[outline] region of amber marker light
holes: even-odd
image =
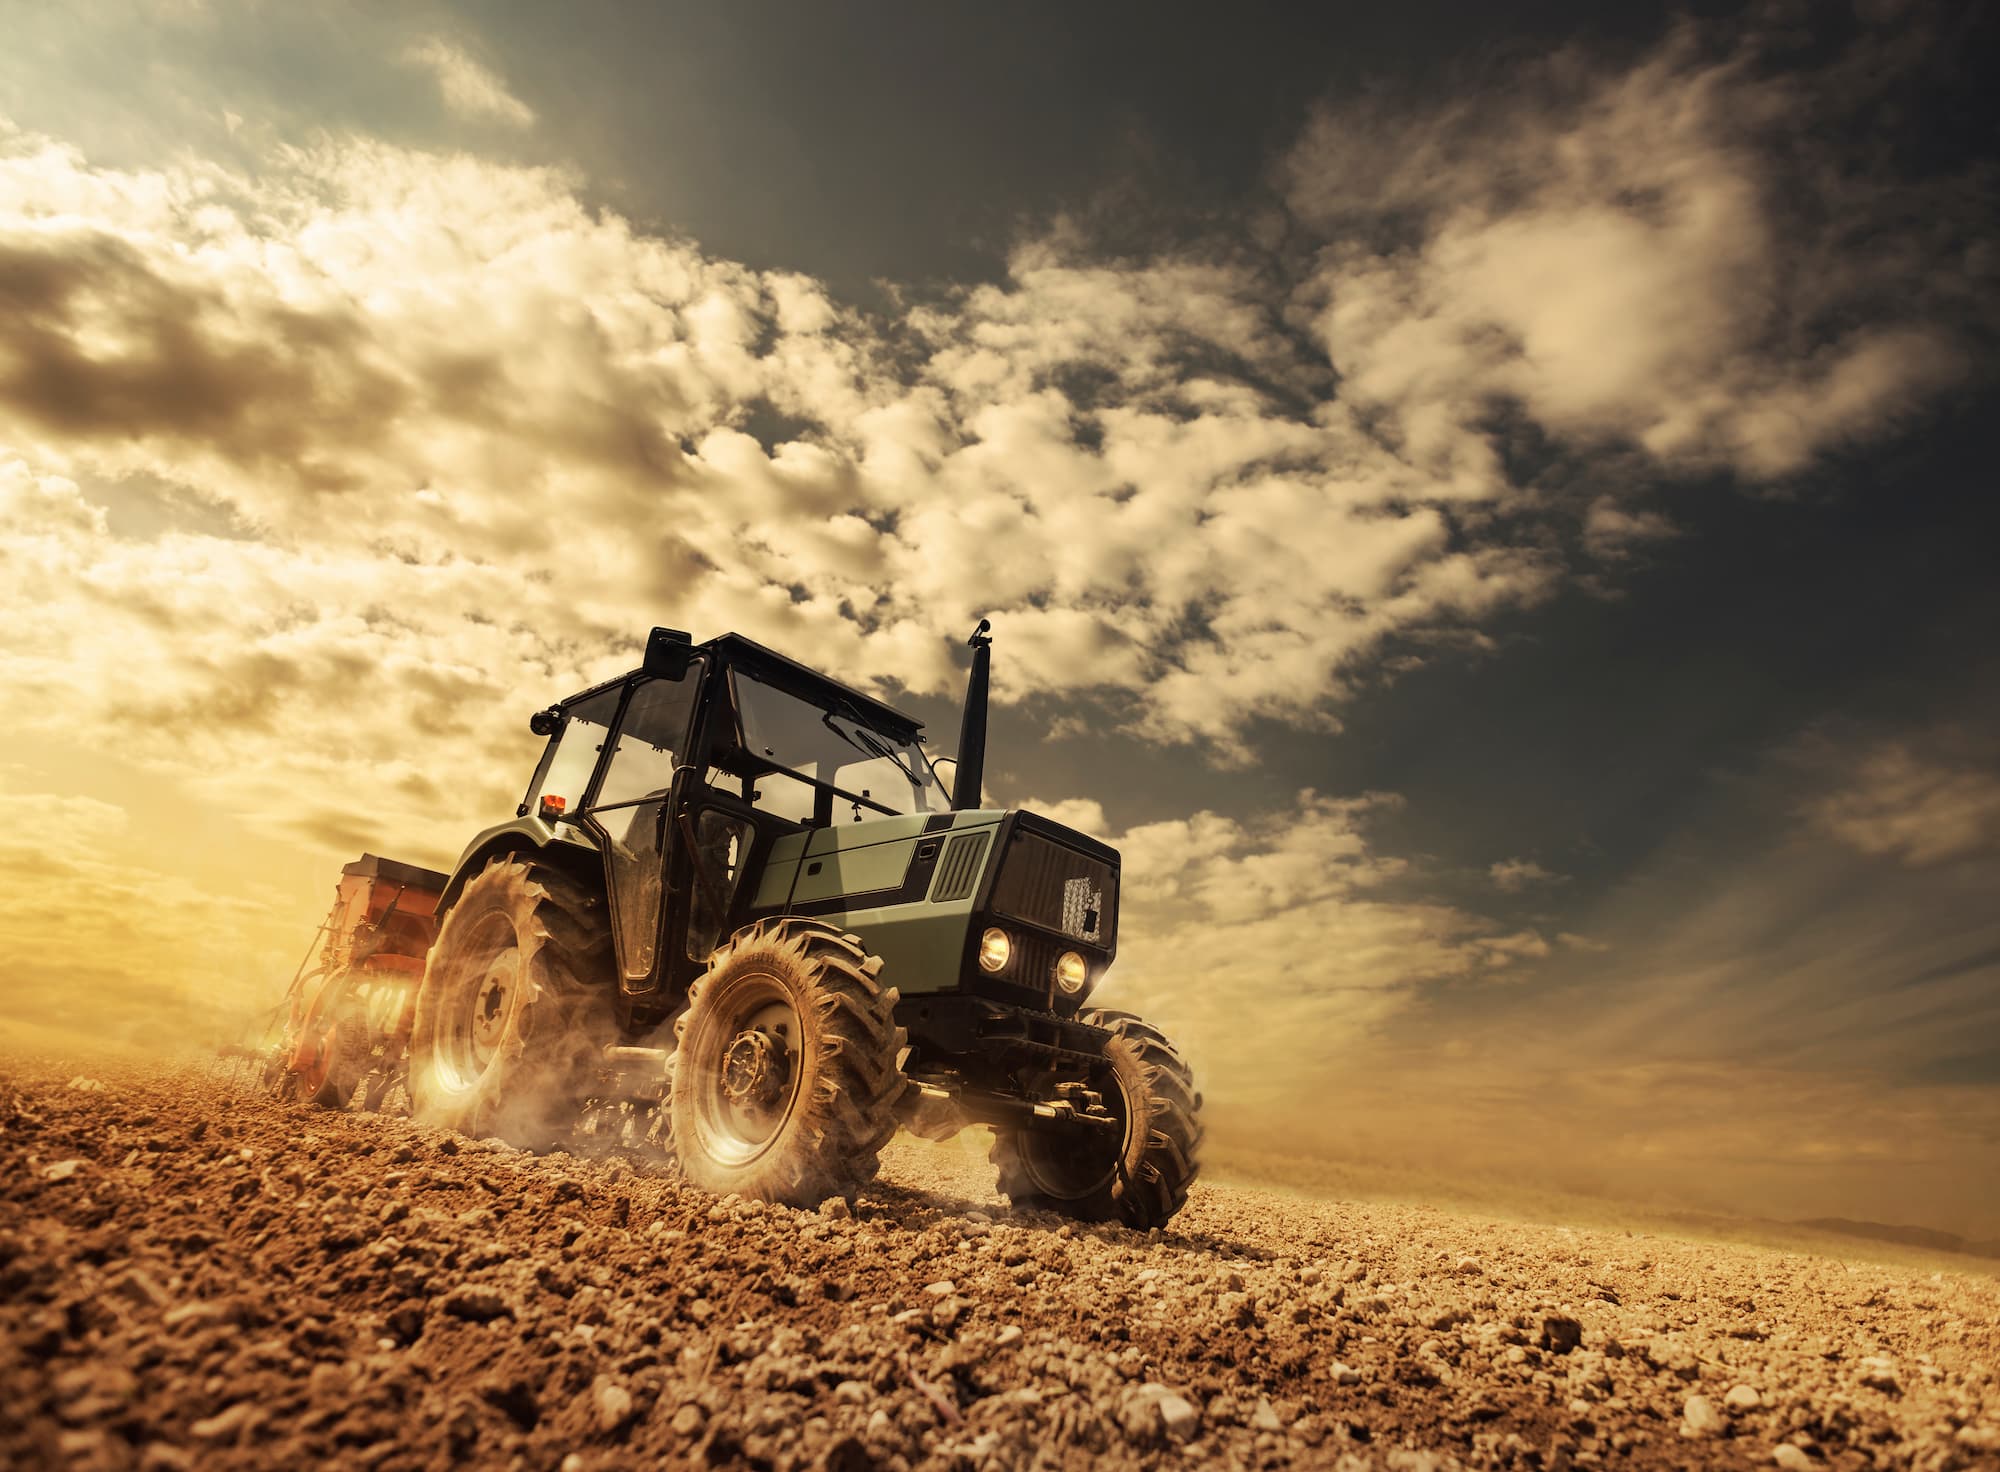
[[[539,815],[544,822],[553,822],[565,813],[567,805],[566,797],[552,795],[544,795],[540,798]]]
[[[1006,967],[1011,954],[1011,942],[1005,931],[995,927],[986,929],[981,938],[978,956],[980,967],[990,973],[997,973]]]

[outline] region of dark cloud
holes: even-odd
[[[366,327],[356,318],[270,306],[246,310],[211,285],[172,280],[129,242],[101,234],[67,233],[37,240],[0,239],[0,410],[9,410],[31,430],[86,440],[159,438],[213,448],[255,463],[277,459],[305,463],[326,439],[373,439],[408,400],[396,379],[370,366]]]

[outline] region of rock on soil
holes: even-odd
[[[853,1205],[808,1213],[709,1196],[643,1165],[521,1153],[390,1119],[325,1114],[248,1095],[198,1071],[93,1072],[4,1064],[0,1088],[0,1467],[100,1472],[319,1466],[385,1471],[490,1466],[547,1472],[690,1465],[792,1472],[1171,1467],[1391,1469],[1780,1467],[1795,1472],[2000,1468],[2000,1282],[1976,1273],[1924,1273],[1768,1250],[1490,1221],[1423,1207],[1316,1201],[1202,1183],[1169,1231],[1147,1234],[1006,1210],[981,1153],[900,1142]]]

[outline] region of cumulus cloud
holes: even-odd
[[[534,111],[512,94],[500,77],[476,61],[460,47],[438,37],[428,37],[409,46],[401,54],[402,65],[427,70],[436,81],[441,97],[452,112],[474,121],[495,121],[520,130],[531,126],[535,119]]]
[[[1970,229],[1976,195],[1953,184],[1903,185],[1812,140],[1834,135],[1898,75],[1894,65],[1813,73],[1769,65],[1758,41],[1684,23],[1657,52],[1628,69],[1608,69],[1573,51],[1513,68],[1506,90],[1479,91],[1453,107],[1399,110],[1375,101],[1325,107],[1289,158],[1286,174],[1294,207],[1325,234],[1312,327],[1342,377],[1343,396],[1373,408],[1418,466],[1473,489],[1501,475],[1494,416],[1513,412],[1573,446],[1633,447],[1668,468],[1729,470],[1757,481],[1791,476],[1828,448],[1881,434],[1969,367],[1958,314],[1985,317],[1983,268],[1943,231]],[[1619,527],[1599,502],[1599,528]]]
[[[1152,735],[1230,744],[1254,716],[1309,720],[1392,634],[1469,622],[1546,595],[1557,573],[1538,549],[1499,539],[1461,546],[1406,468],[1331,408],[1311,420],[1285,416],[1243,382],[1168,372],[1191,339],[1244,362],[1276,351],[1244,284],[1229,274],[1167,264],[1114,273],[1024,252],[1012,283],[912,313],[896,332],[835,305],[813,281],[738,267],[584,209],[561,176],[355,142],[293,153],[266,179],[192,163],[153,173],[103,170],[52,141],[17,135],[0,158],[0,290],[13,330],[0,348],[0,421],[23,472],[87,485],[151,479],[218,507],[257,533],[251,542],[187,539],[168,548],[221,596],[207,609],[184,582],[171,605],[234,630],[234,660],[164,659],[151,678],[176,686],[144,704],[155,749],[187,731],[178,715],[239,708],[216,684],[241,678],[260,631],[286,630],[287,670],[365,662],[398,620],[435,660],[464,644],[468,614],[522,630],[514,661],[472,667],[502,672],[586,665],[657,618],[712,631],[734,626],[860,679],[934,692],[955,685],[950,647],[978,615],[1005,616],[1001,698],[1024,694],[1021,671],[1075,692],[1128,692]],[[51,595],[140,605],[169,558],[107,542],[68,549],[95,577]],[[94,619],[77,617],[47,668],[89,669]],[[806,428],[777,443],[749,433],[765,410]],[[1104,377],[1089,401],[1052,377]],[[912,341],[923,350],[912,374],[898,356]]]

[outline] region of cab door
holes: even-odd
[[[672,900],[668,907],[666,938],[670,976],[685,986],[701,973],[713,951],[729,938],[744,907],[748,876],[761,871],[764,854],[772,837],[769,818],[745,802],[707,784],[694,784],[692,771],[686,797],[674,810],[673,859],[670,865]]]
[[[680,680],[640,676],[628,688],[594,788],[580,817],[597,841],[605,860],[616,953],[622,989],[629,994],[648,992],[659,963],[665,871],[673,840],[669,823],[697,774],[684,764],[703,668],[696,660]]]
[[[725,665],[713,679],[698,740],[702,759],[687,766],[667,812],[669,862],[659,981],[684,991],[705,969],[711,956],[746,919],[777,841],[806,827],[814,799],[811,788],[795,781],[753,777],[744,761],[744,739],[732,680]],[[805,808],[795,815],[787,810],[802,801]]]

